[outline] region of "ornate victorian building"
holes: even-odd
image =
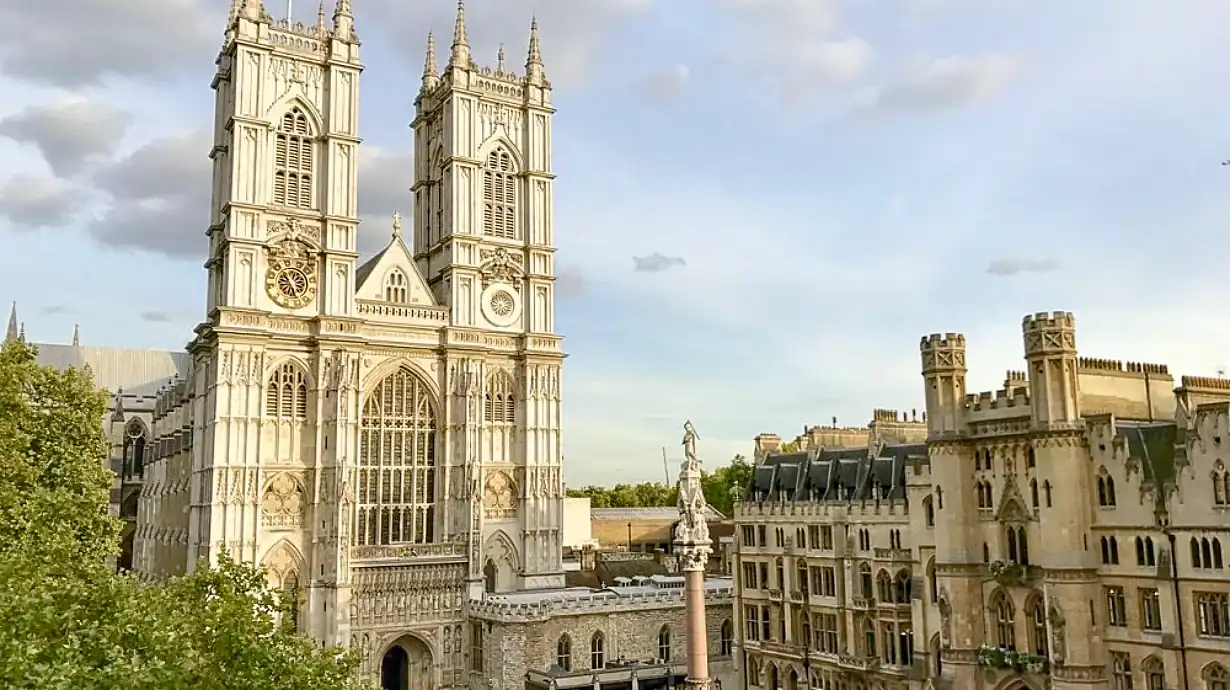
[[[1009,371],[1001,391],[967,395],[964,336],[931,334],[920,343],[927,413],[914,430],[894,435],[874,423],[866,447],[811,447],[788,453],[775,451],[776,437],[760,437],[753,481],[736,512],[739,651],[748,688],[795,690],[982,689],[1229,690],[1230,681],[1230,582],[1223,549],[1230,546],[1230,490],[1225,439],[1230,438],[1230,379],[1182,377],[1178,388],[1165,366],[1078,357],[1073,315],[1059,312],[1024,318],[1025,371]],[[877,424],[899,415],[877,413]]]
[[[360,50],[350,0],[338,0],[331,19],[304,25],[272,20],[260,0],[234,0],[214,80],[213,202],[207,225],[207,310],[185,354],[40,345],[44,363],[90,367],[116,401],[103,425],[114,441],[115,509],[131,521],[121,564],[153,580],[192,570],[224,553],[264,566],[273,584],[296,596],[298,628],[321,643],[357,645],[363,651],[362,674],[391,690],[469,687],[508,690],[530,686],[649,688],[680,682],[684,673],[682,577],[667,576],[600,587],[567,587],[562,559],[561,337],[556,331],[551,125],[554,109],[534,23],[523,72],[478,66],[472,57],[460,3],[452,43],[440,69],[430,35],[414,119],[413,230],[408,238],[395,217],[388,246],[364,263],[357,257]],[[714,631],[730,630],[730,579],[705,582]],[[713,634],[714,657],[729,666],[731,635]]]

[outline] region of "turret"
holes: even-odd
[[[965,351],[966,347],[964,335],[955,333],[941,334],[936,333],[922,338],[920,345],[922,369],[926,387],[926,407],[925,418],[928,423],[928,438],[939,438],[957,436],[965,431],[966,362]]]
[[[531,21],[530,33],[525,70],[525,78],[528,83],[535,86],[546,86],[545,70],[543,65],[537,20],[535,16]]]
[[[1068,312],[1056,311],[1049,314],[1044,312],[1024,317],[1022,327],[1034,426],[1039,429],[1059,429],[1072,428],[1080,424],[1080,419],[1075,322],[1073,315]]]
[[[451,46],[449,65],[449,71],[469,69],[472,61],[466,25],[464,0],[458,0],[453,42]]]

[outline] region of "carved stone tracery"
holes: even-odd
[[[271,528],[288,528],[301,527],[304,523],[306,512],[306,499],[301,481],[290,473],[284,472],[277,474],[265,489],[261,507],[262,525]]]
[[[488,519],[506,519],[515,518],[517,511],[517,502],[515,482],[504,471],[495,471],[490,474],[486,482],[483,495],[484,516]]]

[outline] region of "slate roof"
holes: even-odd
[[[874,454],[866,448],[844,448],[769,455],[756,465],[744,501],[804,501],[847,502],[867,500],[903,500],[906,496],[906,466],[915,460],[928,461],[925,443],[883,445]]]
[[[52,366],[59,369],[90,367],[97,386],[112,393],[122,389],[126,396],[147,397],[155,395],[160,387],[177,378],[187,379],[192,365],[191,356],[186,352],[116,348],[92,347],[34,343],[38,351],[37,360],[40,364]]]
[[[1141,422],[1116,420],[1115,431],[1126,440],[1129,456],[1139,463],[1145,481],[1152,482],[1157,489],[1154,493],[1158,508],[1164,509],[1167,492],[1162,488],[1174,483],[1176,466],[1186,453],[1184,431],[1175,422]]]

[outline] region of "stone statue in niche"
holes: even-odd
[[[938,605],[941,621],[940,627],[941,647],[946,649],[951,647],[952,628],[951,619],[952,612],[948,597],[947,592],[941,589],[938,599]]]

